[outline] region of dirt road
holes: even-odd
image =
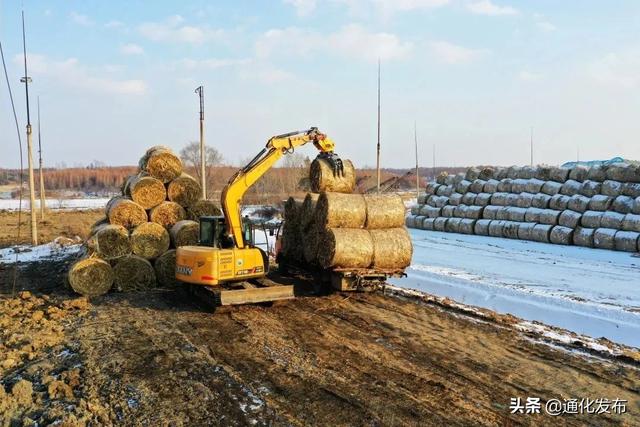
[[[134,425],[606,425],[640,425],[640,372],[638,363],[600,359],[537,343],[512,327],[508,316],[482,320],[436,305],[378,294],[343,294],[302,298],[270,307],[248,306],[211,314],[181,293],[160,290],[141,294],[109,294],[87,306],[62,291],[44,299],[34,296],[2,300],[3,338],[4,351],[12,351],[39,336],[38,327],[31,328],[28,336],[10,338],[20,332],[10,325],[33,325],[51,321],[43,331],[59,330],[60,335],[35,349],[15,366],[0,369],[10,404],[3,415],[51,422],[62,418],[75,423]],[[543,403],[549,399],[588,398],[627,399],[627,415],[569,415],[557,418],[544,415],[510,414],[509,405],[512,397],[540,397]],[[20,379],[32,383],[33,403],[21,406],[17,405],[22,388],[10,393]],[[34,324],[33,309],[43,306],[44,317]],[[53,380],[69,385],[70,393],[59,383],[51,390]],[[54,320],[47,307],[56,306]]]

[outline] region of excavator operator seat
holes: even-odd
[[[202,246],[206,246],[220,248],[224,247],[224,235],[226,228],[224,216],[202,216],[200,219],[200,229],[199,244]]]

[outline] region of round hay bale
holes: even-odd
[[[147,222],[136,227],[131,234],[131,247],[134,254],[146,259],[151,259],[156,258],[169,249],[171,241],[169,234],[163,226],[154,222]]]
[[[475,179],[472,183],[469,188],[471,192],[476,193],[481,193],[486,183],[486,181],[479,179]]]
[[[447,217],[447,218],[455,216],[455,212],[456,208],[460,205],[452,206],[454,205],[448,205],[441,208],[441,213],[437,216]]]
[[[594,195],[591,199],[589,203],[588,209],[595,211],[606,211],[610,209],[613,200],[611,197],[604,195]]]
[[[618,196],[613,200],[612,207],[616,212],[624,214],[630,213],[633,209],[634,199],[628,196],[624,196],[620,195],[622,196]]]
[[[600,224],[602,228],[607,228],[614,229],[618,230],[622,228],[622,223],[624,219],[625,215],[621,214],[617,212],[608,211],[602,215],[601,224]]]
[[[440,196],[430,195],[427,197],[426,204],[433,207],[436,207],[436,202],[439,197]]]
[[[414,215],[408,215],[405,220],[405,225],[410,228],[415,228],[416,224],[416,216]]]
[[[327,268],[367,268],[372,264],[374,250],[373,241],[370,231],[361,229],[337,228],[327,228],[321,238],[321,242],[318,249],[318,259],[322,267]],[[324,203],[320,197],[318,204]]]
[[[550,180],[555,182],[562,183],[566,182],[569,176],[570,169],[566,168],[553,166],[555,167],[551,167],[550,174]]]
[[[461,172],[454,175],[453,186],[454,184],[454,186],[461,182],[465,179],[465,173]]]
[[[528,223],[538,223],[540,220],[540,216],[544,209],[532,207],[527,209],[526,210],[525,217],[525,221]]]
[[[573,235],[574,229],[562,226],[556,226],[552,228],[550,235],[550,242],[556,244],[570,245],[573,241]]]
[[[97,254],[101,258],[108,260],[114,259],[131,253],[132,249],[128,230],[123,226],[112,224],[104,224],[94,229],[94,233],[90,238],[88,242],[89,248]]]
[[[509,207],[511,208],[507,208],[508,216],[508,220],[510,221],[519,222],[523,222],[525,221],[525,217],[527,210],[526,208],[514,207]]]
[[[410,265],[413,252],[412,242],[409,234],[405,228],[378,229],[370,230],[371,238],[373,242],[373,256],[372,267],[382,269],[404,269]]]
[[[435,208],[436,207],[441,208],[448,204],[449,200],[449,198],[448,197],[440,196],[436,196],[434,199]]]
[[[426,217],[431,218],[436,218],[441,215],[442,211],[446,208],[449,207],[454,208],[451,206],[446,206],[442,208],[436,208],[426,205],[420,210],[420,214]]]
[[[137,175],[128,175],[122,183],[120,188],[122,197],[123,196],[127,196],[128,194],[128,189],[130,182],[133,178],[137,177]]]
[[[621,191],[622,195],[628,196],[635,199],[636,197],[640,197],[640,183],[636,183],[626,182],[628,183],[623,183]]]
[[[567,209],[569,201],[570,201],[570,197],[566,195],[557,194],[551,198],[549,202],[549,208],[552,209],[560,211]]]
[[[164,183],[167,183],[175,179],[181,175],[183,168],[182,162],[179,157],[166,147],[151,147],[140,160],[139,165],[140,169],[146,172],[153,177],[158,179]]]
[[[499,167],[495,169],[494,174],[494,178],[497,180],[501,180],[507,178],[508,168],[503,167]]]
[[[569,178],[576,181],[583,182],[588,179],[589,168],[587,166],[581,165],[577,165],[571,169],[569,174]]]
[[[477,194],[472,192],[468,192],[464,194],[462,198],[462,204],[469,205],[473,205],[477,196]]]
[[[479,175],[480,175],[481,169],[476,167],[472,167],[468,168],[465,175],[465,179],[468,181],[473,181],[477,179],[478,179]]]
[[[157,281],[160,286],[164,288],[177,288],[181,283],[175,278],[176,256],[176,249],[170,249],[154,260],[154,269]]]
[[[441,171],[436,177],[436,183],[443,185],[447,184],[446,183],[446,181],[449,176],[448,172],[444,171]]]
[[[366,222],[367,208],[365,200],[363,196],[359,194],[323,193],[319,196],[316,206],[315,213],[316,217],[315,220],[320,228],[363,228]],[[434,199],[440,196],[433,196],[429,199]]]
[[[483,213],[483,218],[486,219],[493,220],[497,219],[497,215],[498,213],[502,208],[502,206],[489,205],[484,208]]]
[[[416,227],[414,228],[421,229],[423,228],[424,219],[427,217],[420,215],[416,217]],[[316,249],[315,251],[317,256],[317,243],[316,245]],[[306,238],[305,241],[306,242],[307,242]]]
[[[465,214],[465,218],[472,219],[477,219],[475,220],[482,218],[482,216],[484,208],[480,206],[468,206],[466,211]]]
[[[622,189],[622,185],[620,182],[611,180],[606,180],[602,183],[601,190],[601,194],[616,198],[620,194]]]
[[[527,181],[525,188],[525,191],[528,193],[535,194],[540,193],[541,189],[545,182],[535,178],[527,180]]]
[[[107,216],[110,223],[116,225],[120,225],[129,229],[133,228],[147,221],[148,220],[146,210],[141,206],[130,199],[119,197],[110,200],[107,206]]]
[[[311,227],[315,225],[315,212],[318,200],[321,195],[314,193],[307,193],[305,197],[301,207],[299,211],[300,219],[300,228],[304,231]]]
[[[496,213],[496,219],[499,220],[509,220],[510,215],[509,214],[510,207],[501,207]]]
[[[170,228],[179,221],[186,219],[186,212],[184,208],[175,202],[166,201],[151,209],[149,216],[151,222],[157,223],[170,230]]]
[[[573,196],[572,195],[567,205],[568,209],[578,212],[583,212],[587,210],[590,202],[590,198],[577,194]]]
[[[618,231],[614,229],[604,228],[599,228],[595,230],[593,238],[594,247],[602,249],[615,249],[615,235]]]
[[[315,193],[327,192],[352,193],[355,188],[356,175],[353,163],[349,160],[343,160],[343,166],[344,174],[341,176],[335,175],[331,165],[324,159],[316,157],[310,165],[310,171],[311,191]]]
[[[503,225],[502,234],[503,232],[503,237],[513,239],[518,239],[518,231],[520,224],[519,222],[509,221],[505,221]]]
[[[508,168],[507,173],[507,178],[512,179],[518,179],[522,168],[518,166],[512,166]]]
[[[459,233],[460,227],[460,223],[463,218],[457,217],[455,218],[450,218],[446,223],[445,231],[447,232],[454,233]]]
[[[115,264],[113,268],[115,288],[119,291],[124,292],[141,291],[150,289],[156,287],[156,278],[154,268],[148,260],[136,255],[127,255],[119,259]]]
[[[476,197],[474,201],[474,204],[478,206],[482,206],[483,207],[489,205],[491,200],[492,194],[488,193],[479,193]]]
[[[573,180],[567,180],[562,186],[560,192],[560,193],[565,195],[572,196],[578,194],[580,192],[582,185],[580,182]]]
[[[385,195],[365,194],[364,198],[366,209],[366,216],[365,229],[397,228],[403,226],[403,220],[405,213],[405,207],[401,197],[398,195]]]
[[[427,195],[423,193],[422,193],[418,196],[417,200],[417,204],[419,205],[423,205],[426,203],[426,199]]]
[[[434,226],[435,218],[426,218],[423,220],[422,229],[424,230],[434,231]]]
[[[536,171],[534,167],[530,166],[523,166],[520,170],[518,174],[518,178],[524,179],[528,180],[534,178],[535,176]]]
[[[452,205],[456,206],[463,202],[462,201],[463,195],[459,193],[452,193],[449,199],[449,204]]]
[[[580,223],[582,227],[594,229],[600,228],[602,219],[604,213],[599,211],[585,211],[582,215]]]
[[[444,232],[446,228],[447,221],[451,218],[440,217],[435,219],[434,224],[434,230],[437,231]]]
[[[474,228],[476,221],[475,219],[467,218],[462,218],[460,222],[459,228],[459,232],[463,234],[474,234]]]
[[[425,188],[425,191],[427,195],[433,195],[437,194],[437,189],[442,185],[435,182],[429,182]]]
[[[184,173],[170,182],[167,187],[167,198],[171,201],[179,204],[184,207],[188,207],[196,203],[201,195],[202,191],[201,186],[194,178],[187,174]]]
[[[618,231],[614,237],[614,241],[615,249],[619,251],[634,252],[638,252],[638,242],[640,235],[640,233],[631,231]]]
[[[109,224],[109,220],[106,216],[99,219],[91,225],[89,235],[94,235],[98,228],[103,225],[108,224]]]
[[[500,220],[492,220],[489,225],[488,231],[488,235],[494,237],[503,237],[503,230],[505,222],[506,221]]]
[[[553,196],[559,193],[561,193],[560,192],[562,188],[562,184],[552,181],[548,181],[543,184],[543,185],[541,189],[541,192],[548,195]]]
[[[532,231],[537,224],[533,223],[521,223],[518,228],[518,239],[523,240],[532,240]]]
[[[533,196],[531,202],[531,207],[545,209],[549,208],[549,206],[552,196],[543,193],[539,193],[534,195]]]
[[[602,184],[598,182],[590,180],[587,180],[582,183],[580,190],[580,194],[588,197],[592,197],[600,193]]]
[[[531,229],[530,234],[531,240],[544,243],[550,243],[550,236],[553,225],[543,224],[537,224]]]
[[[494,179],[490,179],[488,180],[487,180],[483,188],[483,192],[488,193],[494,193],[498,191],[498,186],[500,183],[500,181]]]
[[[540,165],[536,167],[536,170],[534,178],[538,179],[542,181],[549,181],[551,176],[551,167],[547,165]]]
[[[322,235],[319,228],[314,225],[309,227],[306,231],[303,232],[303,237],[300,242],[300,246],[302,247],[302,254],[306,262],[312,265],[317,265],[319,262],[318,257]],[[417,216],[415,219],[415,228],[421,228],[425,216]]]
[[[626,163],[614,163],[608,167],[606,171],[606,175],[608,180],[621,181],[630,181],[632,178],[634,170],[630,164]]]
[[[489,235],[489,227],[491,220],[486,219],[476,220],[474,227],[474,234],[478,235],[487,236]]]
[[[175,248],[183,246],[197,246],[199,239],[199,224],[197,221],[187,220],[182,220],[173,225],[169,232],[171,243]],[[403,222],[404,224],[404,217]]]
[[[495,171],[494,168],[490,167],[486,167],[482,168],[478,176],[479,179],[486,181],[492,179],[494,176]]]
[[[455,189],[457,193],[464,194],[468,192],[472,182],[465,179],[457,184]]]
[[[550,225],[554,225],[554,226],[558,224],[559,217],[561,213],[562,212],[550,209],[545,209],[541,211],[540,216],[539,222],[542,224]]]
[[[456,183],[457,184],[455,175],[447,175],[444,180],[444,184],[448,186],[451,186],[455,187]]]
[[[622,224],[622,230],[627,231],[631,231],[640,232],[640,215],[630,213],[625,215]]]
[[[201,216],[221,216],[222,212],[220,208],[212,201],[208,200],[197,200],[194,204],[190,206],[186,209],[187,219],[195,221],[199,221]]]
[[[503,179],[498,183],[497,188],[497,192],[510,193],[512,190],[512,179],[506,178],[507,179]]]
[[[589,180],[598,182],[602,182],[606,180],[606,167],[602,165],[595,165],[590,168],[587,176]]]
[[[594,246],[594,235],[595,229],[589,228],[578,227],[574,230],[573,239],[573,244],[577,246],[593,248]]]
[[[508,193],[500,192],[496,193],[493,193],[491,199],[491,205],[498,206],[505,206],[507,205],[507,201]]]
[[[436,195],[440,196],[444,196],[448,197],[454,192],[454,188],[456,188],[452,185],[443,185],[438,188]]]
[[[559,225],[565,227],[572,228],[576,228],[580,224],[581,216],[582,218],[582,213],[571,210],[566,210],[561,213],[558,221]]]
[[[105,294],[111,289],[114,281],[114,274],[112,268],[108,262],[99,258],[85,258],[73,264],[68,273],[68,279],[71,286],[74,291],[84,296],[93,297]]]
[[[518,205],[519,201],[520,195],[515,193],[511,193],[507,195],[507,199],[506,202],[507,206],[511,206],[515,207]]]
[[[526,191],[527,183],[528,185],[528,180],[519,178],[512,181],[511,188],[511,192],[514,193],[521,193]]]
[[[422,207],[418,205],[410,208],[410,214],[413,215],[419,215]]]
[[[534,195],[530,193],[524,192],[522,192],[517,196],[516,205],[519,208],[528,208],[532,206],[533,200]]]
[[[454,217],[459,218],[465,218],[466,216],[467,211],[469,207],[466,205],[459,205],[454,208]]]
[[[125,189],[127,196],[146,210],[148,210],[162,203],[166,198],[167,194],[164,184],[159,180],[150,176],[138,175],[129,178]]]

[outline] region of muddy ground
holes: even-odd
[[[63,286],[51,287],[53,281],[63,282],[57,270],[52,270],[44,288],[37,286],[46,267],[22,272],[20,286],[30,288],[30,292],[0,298],[0,425],[25,425],[57,422],[63,425],[518,425],[640,425],[640,363],[631,358],[615,359],[543,344],[534,336],[517,331],[512,316],[480,316],[466,314],[445,305],[378,293],[334,294],[321,297],[305,297],[269,306],[245,306],[211,312],[182,291],[158,290],[134,294],[110,294],[90,301],[74,296]],[[571,415],[559,416],[510,414],[509,405],[511,397],[540,397],[543,404],[549,399],[588,398],[627,399],[626,415]]]

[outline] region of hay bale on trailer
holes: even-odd
[[[154,269],[157,281],[160,286],[166,288],[175,288],[179,285],[179,281],[175,278],[176,256],[176,249],[170,249],[154,260]]]
[[[551,231],[550,236],[550,242],[556,244],[570,245],[573,241],[573,232],[574,232],[573,228],[566,227],[562,226],[554,226]]]
[[[619,251],[634,252],[639,251],[638,245],[640,233],[632,231],[618,231],[614,237],[614,241],[615,249]]]
[[[200,185],[196,179],[185,173],[184,173],[170,182],[167,187],[167,196],[169,200],[178,204],[186,208],[194,204],[199,200],[202,190]]]
[[[320,158],[315,158],[310,166],[310,173],[311,191],[315,193],[327,192],[348,193],[352,193],[355,188],[356,175],[353,163],[349,160],[343,160],[343,165],[344,175],[335,175],[332,167],[327,160]]]
[[[136,227],[131,234],[131,247],[134,254],[146,259],[152,259],[156,258],[169,249],[171,241],[168,231],[160,224],[153,222],[147,222]]]
[[[491,220],[486,219],[483,219],[475,221],[474,230],[474,234],[478,235],[487,236],[489,235],[489,227]]]
[[[391,228],[387,229],[377,229],[369,230],[373,244],[373,257],[371,265],[373,268],[386,269],[404,269],[410,265],[413,251],[411,239],[409,234],[405,228]]]
[[[587,247],[592,248],[594,247],[594,235],[595,229],[592,228],[576,227],[574,231],[573,238],[573,244],[577,246]]]
[[[144,208],[130,199],[122,197],[114,197],[107,203],[106,212],[110,224],[119,225],[129,229],[133,228],[147,221],[147,214]]]
[[[221,216],[222,212],[220,208],[212,201],[208,200],[198,200],[193,204],[186,209],[187,219],[195,221],[199,221],[201,216]]]
[[[371,234],[368,230],[349,228],[328,228],[322,235],[317,257],[321,266],[325,268],[367,268],[372,264],[374,250],[373,241]],[[322,203],[322,197],[318,203]]]
[[[592,197],[600,193],[602,185],[600,182],[589,180],[583,182],[579,193],[584,196],[588,197]]]
[[[351,194],[333,193],[322,193],[317,200],[315,212],[315,221],[320,228],[351,228],[356,229],[364,227],[366,222],[367,208],[365,200],[363,196],[359,194]],[[433,198],[440,196],[434,196]]]
[[[582,218],[582,213],[571,210],[565,210],[560,214],[558,222],[560,226],[571,228],[576,228],[580,224],[581,216]]]
[[[156,286],[156,280],[155,271],[150,262],[146,259],[136,255],[127,255],[117,260],[113,268],[115,289],[122,292],[141,291],[151,289]]]
[[[148,210],[162,203],[167,198],[167,193],[163,182],[151,176],[140,174],[129,178],[125,187],[125,195],[129,197],[135,202],[141,206],[146,210]]]
[[[183,166],[180,158],[171,151],[168,147],[157,146],[149,149],[140,160],[139,163],[140,170],[145,172],[153,177],[158,179],[164,183],[167,183],[180,176],[183,170]]]
[[[397,228],[403,226],[405,211],[405,207],[401,197],[398,195],[385,195],[365,194],[364,198],[366,209],[366,216],[365,229]]]
[[[610,209],[613,200],[610,196],[602,195],[594,195],[591,199],[589,203],[588,209],[594,211],[606,211]]]
[[[599,228],[595,230],[593,238],[595,248],[606,249],[615,249],[615,235],[617,232],[617,230],[608,228]]]
[[[105,260],[98,258],[86,258],[75,262],[68,272],[68,279],[71,286],[74,291],[84,296],[93,297],[105,294],[111,289],[114,281],[114,274],[111,265]]]
[[[95,252],[97,256],[106,260],[114,259],[131,253],[131,243],[128,230],[123,226],[112,224],[103,224],[92,230],[93,234],[87,241],[87,245],[90,251]]]
[[[198,244],[199,238],[199,224],[197,221],[187,220],[181,220],[172,226],[169,232],[171,243],[175,248],[182,246],[194,246]]]

